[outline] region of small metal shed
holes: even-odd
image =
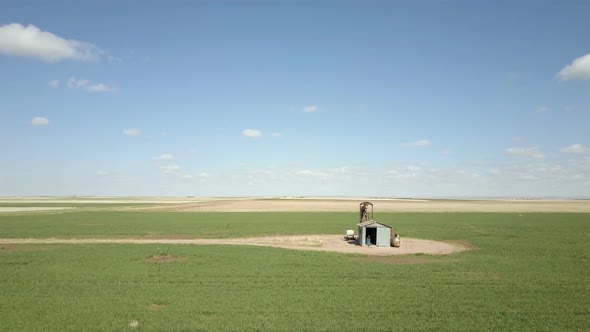
[[[358,241],[361,246],[366,246],[371,244],[380,247],[390,247],[391,227],[373,220],[368,221],[357,224],[358,228]]]

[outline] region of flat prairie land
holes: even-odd
[[[373,202],[375,212],[516,212],[585,212],[590,213],[590,200],[423,200],[380,199],[368,201]],[[246,199],[242,200],[224,200],[197,202],[193,202],[156,207],[152,209],[164,211],[207,212],[308,212],[358,212],[360,200],[344,199]]]
[[[322,240],[356,227],[360,199],[344,203],[333,199],[342,211],[308,212],[271,212],[187,211],[176,207],[186,205],[224,203],[220,201],[170,203],[145,210],[143,206],[111,207],[107,210],[93,207],[45,212],[5,213],[0,216],[0,331],[354,331],[358,330],[381,331],[401,330],[416,331],[587,331],[590,318],[590,214],[578,212],[588,202],[574,202],[561,212],[422,212],[385,211],[381,201],[375,200],[375,219],[394,228],[405,239],[420,239],[460,246],[469,250],[442,254],[370,255],[310,250],[292,250],[291,246],[322,247]],[[254,204],[271,203],[278,200],[256,200]],[[180,212],[158,211],[165,207]],[[268,246],[268,241],[276,241],[277,247]],[[323,204],[323,200],[314,200],[311,204]]]
[[[40,211],[46,208],[56,209],[60,207],[92,209],[133,209],[149,211],[202,212],[358,212],[359,203],[367,200],[373,202],[376,213],[383,212],[573,212],[590,213],[590,200],[582,199],[546,199],[524,200],[500,199],[384,199],[348,198],[222,198],[200,197],[143,197],[75,198],[19,197],[0,197],[0,212],[17,212],[17,207],[22,207],[23,212],[33,207]]]

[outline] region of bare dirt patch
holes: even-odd
[[[153,311],[158,311],[163,309],[167,307],[169,305],[164,304],[160,304],[154,303],[146,306],[146,309]]]
[[[49,211],[52,211],[67,210],[71,209],[75,209],[75,207],[0,207],[0,213],[6,213],[27,212]]]
[[[28,244],[32,243],[43,244],[54,244],[58,243],[65,244],[174,244],[197,245],[240,245],[270,247],[298,250],[308,250],[381,256],[415,254],[427,254],[434,255],[449,254],[468,250],[468,246],[437,241],[408,238],[402,238],[402,244],[401,248],[371,246],[367,247],[358,246],[354,241],[344,239],[342,235],[299,235],[297,236],[279,236],[244,238],[228,239],[124,239],[119,238],[93,239],[63,239],[57,238],[37,239],[33,238],[23,239],[0,239],[0,244]],[[147,258],[154,262],[178,261],[179,257],[160,257],[163,255],[156,255]]]
[[[0,252],[4,251],[5,252],[31,251],[41,251],[54,250],[62,246],[58,245],[48,244],[41,245],[33,244],[35,245],[25,244],[13,244],[8,243],[0,245]]]
[[[165,254],[157,254],[159,255],[154,255],[149,257],[145,259],[146,262],[165,263],[183,261],[187,259],[184,257]]]

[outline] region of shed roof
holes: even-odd
[[[369,220],[362,223],[357,224],[357,226],[367,228],[391,228],[390,226],[383,224],[373,220]]]

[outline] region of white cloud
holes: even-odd
[[[108,171],[107,171],[100,170],[96,172],[96,175],[99,176],[106,176],[110,174]]]
[[[211,175],[206,172],[202,172],[197,176],[204,178],[211,177],[209,176]]]
[[[31,120],[31,124],[34,126],[46,126],[49,124],[49,120],[47,118],[41,117],[35,117]]]
[[[503,173],[500,170],[496,169],[489,169],[488,172],[489,174],[494,175],[499,175]]]
[[[540,149],[538,147],[534,147],[518,148],[514,147],[516,148],[508,148],[506,151],[507,154],[519,156],[525,156],[534,158],[539,159],[545,158],[545,155],[541,153]]]
[[[310,113],[311,113],[319,111],[319,106],[315,105],[311,105],[303,107],[303,112]]]
[[[189,174],[185,175],[184,174],[183,179],[190,179],[188,180],[193,179],[193,176],[191,175],[187,175]]]
[[[171,154],[160,154],[162,155],[152,158],[155,160],[162,161],[166,161],[175,160],[175,156]]]
[[[260,130],[250,129],[246,129],[242,131],[242,135],[246,137],[253,138],[257,138],[262,136],[262,132]]]
[[[131,128],[127,128],[123,130],[123,135],[128,136],[137,136],[141,135],[141,131],[138,129]]]
[[[166,174],[170,174],[175,172],[179,170],[180,170],[180,166],[176,165],[168,165],[164,166],[160,166],[160,169]]]
[[[572,63],[568,65],[561,70],[558,75],[559,75],[560,79],[565,80],[583,80],[590,79],[590,53],[583,56],[575,59],[574,59]]]
[[[403,143],[400,145],[403,147],[413,147],[418,148],[427,147],[431,146],[431,142],[428,140],[424,139],[416,141]]]
[[[386,172],[386,178],[395,179],[414,179],[419,177],[422,170],[422,168],[418,166],[409,165],[409,166],[398,167],[390,170]]]
[[[280,137],[281,135],[281,133],[279,132],[272,132],[271,135],[273,137]]]
[[[48,82],[48,86],[54,88],[58,88],[60,84],[60,80],[52,80]]]
[[[536,112],[539,113],[544,113],[552,111],[550,110],[552,109],[545,105],[542,106],[536,109]]]
[[[67,87],[74,89],[81,89],[90,92],[108,92],[114,90],[111,86],[101,83],[94,83],[88,80],[82,79],[78,79],[72,75],[67,82]]]
[[[91,92],[106,92],[114,90],[109,86],[105,84],[99,83],[100,84],[96,84],[88,86],[85,90]]]
[[[581,144],[573,144],[573,145],[566,147],[562,148],[561,151],[561,152],[573,154],[578,154],[583,153],[590,152],[590,147],[587,147]]]
[[[310,170],[301,170],[295,172],[295,175],[305,177],[315,177],[326,178],[331,176],[329,173],[312,171]]]
[[[90,83],[88,80],[78,79],[76,77],[72,76],[68,79],[67,84],[67,86],[70,88],[81,88],[85,87]]]
[[[31,58],[47,62],[53,63],[65,60],[71,60],[88,61],[99,60],[103,52],[93,44],[70,39],[65,39],[52,33],[41,30],[33,25],[24,26],[18,23],[6,24],[0,27],[0,54]]]
[[[351,168],[348,166],[340,166],[342,167],[333,168],[335,169],[330,169],[330,172],[342,174],[346,174],[351,172]]]

